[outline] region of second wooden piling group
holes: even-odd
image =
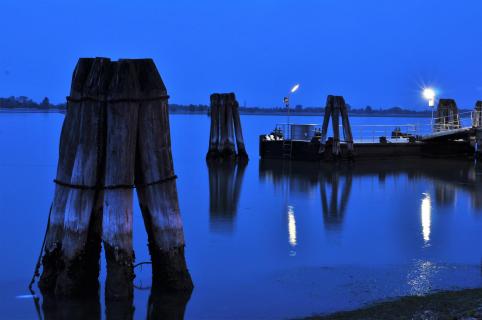
[[[210,112],[211,122],[209,148],[206,158],[211,159],[221,158],[222,159],[233,159],[237,158],[247,160],[248,156],[245,147],[242,131],[239,110],[239,106],[234,93],[221,94],[217,93],[211,95],[210,100],[211,101]]]

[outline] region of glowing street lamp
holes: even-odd
[[[424,88],[422,94],[424,98],[428,101],[428,105],[432,110],[432,117],[431,122],[432,130],[434,130],[434,110],[436,94],[435,89],[427,87],[429,88]]]
[[[295,85],[291,88],[290,93],[294,93],[295,92],[299,89],[300,85],[298,84]]]
[[[435,90],[431,88],[425,88],[423,91],[423,96],[428,102],[429,107],[434,107],[435,103],[435,99],[436,95]]]
[[[290,113],[289,102],[291,94],[295,93],[299,88],[300,86],[299,84],[295,84],[290,90],[290,91],[287,96],[285,96],[283,100],[288,111],[287,119],[287,123],[289,127],[290,119]]]

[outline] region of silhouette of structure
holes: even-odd
[[[107,262],[106,299],[131,299],[133,294],[134,262],[132,239],[133,188],[136,188],[148,236],[154,283],[175,290],[192,290],[193,286],[185,261],[183,228],[179,210],[175,177],[171,149],[167,91],[153,61],[149,59],[112,61],[106,58],[80,59],[73,74],[71,90],[61,136],[55,194],[46,239],[43,261],[43,270],[39,284],[42,292],[59,296],[86,296],[98,290],[99,261],[102,240]]]
[[[209,149],[206,157],[207,159],[224,158],[237,158],[247,160],[248,156],[246,151],[243,137],[239,112],[239,106],[234,93],[221,94],[215,93],[210,96],[211,103],[210,114],[211,118],[210,137]],[[237,151],[234,143],[235,139],[236,141]]]
[[[339,125],[339,118],[341,114],[344,139],[347,144],[347,150],[349,156],[353,155],[354,149],[353,137],[348,116],[348,112],[344,98],[341,96],[335,96],[329,95],[327,98],[321,135],[319,153],[323,153],[325,150],[326,139],[329,121],[331,116],[332,122],[333,132],[332,155],[336,157],[341,156]]]

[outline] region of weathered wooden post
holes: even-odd
[[[83,295],[87,287],[98,288],[100,244],[102,238],[107,262],[106,300],[131,299],[133,294],[134,256],[132,245],[132,210],[133,188],[137,187],[141,207],[149,240],[149,247],[153,264],[153,281],[170,290],[192,290],[192,282],[185,263],[182,223],[179,212],[171,149],[166,90],[152,59],[110,61],[104,58],[80,59],[73,76],[71,95],[68,100],[68,107],[62,131],[56,187],[43,260],[44,267],[39,286],[44,293],[60,296]]]
[[[435,131],[440,131],[444,130],[457,129],[461,127],[459,117],[459,112],[456,103],[454,99],[440,99],[437,107],[435,123]]]
[[[239,113],[239,105],[236,100],[234,93],[222,94],[211,94],[211,116],[210,139],[209,149],[206,158],[211,159],[217,158],[232,159],[237,157],[245,159],[248,159],[243,138]],[[237,145],[237,151],[234,142],[235,138]]]
[[[239,104],[236,99],[234,93],[230,93],[230,99],[232,106],[233,117],[234,125],[236,140],[238,156],[241,160],[248,160],[248,155],[245,147],[240,118],[239,109]]]
[[[88,102],[87,106],[83,108],[84,97],[97,94],[89,84],[93,84],[102,77],[94,74],[93,70],[101,70],[107,61],[103,59],[80,59],[73,74],[70,97],[68,101],[67,110],[61,134],[55,192],[46,240],[45,251],[42,261],[43,265],[43,272],[38,286],[45,292],[52,292],[58,290],[59,294],[72,294],[87,290],[92,281],[97,282],[99,267],[97,260],[100,253],[99,224],[97,213],[92,221],[92,228],[89,228],[91,213],[98,209],[94,188],[72,188],[81,183],[95,187],[97,183],[98,174],[97,169],[98,152],[97,147],[100,140],[98,126],[103,117],[100,113],[102,108],[96,108],[92,100]],[[92,245],[86,246],[90,229]],[[56,283],[59,277],[63,278],[62,282]],[[90,123],[96,116],[100,116],[97,120]],[[96,282],[92,289],[96,289]],[[83,134],[82,130],[88,130]],[[86,199],[81,198],[85,195]]]
[[[137,192],[148,236],[150,253],[152,262],[153,282],[159,287],[171,290],[182,290],[191,291],[193,286],[191,278],[187,269],[184,253],[185,244],[184,239],[183,226],[178,203],[177,190],[171,148],[170,128],[168,110],[168,97],[166,89],[152,59],[138,62],[140,73],[139,78],[150,80],[145,82],[149,86],[142,86],[142,92],[143,100],[140,107],[139,120],[139,133],[137,149],[137,171],[136,178]]]
[[[319,153],[323,153],[325,150],[325,146],[329,121],[331,116],[333,131],[333,137],[332,152],[333,156],[337,157],[341,155],[339,128],[339,117],[341,112],[344,138],[347,144],[347,149],[350,156],[353,154],[354,150],[353,138],[351,128],[349,121],[348,112],[344,98],[341,96],[336,96],[328,95],[325,110],[321,136]]]
[[[210,96],[210,115],[211,119],[210,134],[210,140],[207,158],[217,158],[219,155],[219,117],[220,99],[221,99],[220,95],[215,93]]]
[[[236,156],[236,153],[234,141],[234,131],[233,114],[232,110],[233,104],[230,98],[230,94],[226,94],[221,96],[223,102],[220,115],[221,133],[221,156],[224,158],[231,158]]]

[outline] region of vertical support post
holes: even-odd
[[[341,102],[341,113],[343,130],[344,138],[347,144],[347,148],[349,155],[352,155],[354,151],[354,145],[352,132],[349,120],[348,112],[345,101],[343,97],[339,97]]]
[[[128,60],[121,60],[113,63],[114,76],[110,85],[107,107],[106,163],[105,174],[105,185],[110,186],[105,190],[103,220],[103,232],[102,237],[107,263],[107,275],[105,293],[107,300],[114,299],[126,299],[133,297],[133,285],[134,273],[133,269],[134,255],[132,244],[132,234],[133,190],[124,186],[134,185],[135,157],[138,123],[138,112],[139,104],[132,99],[138,98],[138,84],[134,67]]]
[[[80,137],[80,124],[83,90],[84,85],[91,69],[94,59],[79,59],[79,60],[73,73],[70,94],[70,99],[67,104],[67,111],[62,128],[59,150],[59,158],[57,170],[56,180],[70,183],[77,151],[77,147]],[[39,283],[39,287],[43,293],[53,293],[56,287],[57,279],[62,267],[60,261],[63,233],[65,212],[68,197],[71,189],[65,185],[56,184],[52,208],[47,235],[44,255],[42,259],[43,271]]]
[[[322,131],[320,141],[320,147],[319,152],[320,154],[324,152],[329,122],[332,113],[333,105],[333,98],[335,98],[331,95],[330,94],[327,98],[325,109],[323,122],[322,127]]]
[[[141,104],[141,111],[139,117],[139,134],[137,140],[137,154],[136,177],[137,192],[146,230],[148,235],[148,245],[152,263],[153,286],[161,287],[167,290],[185,291],[192,292],[193,284],[186,263],[184,252],[185,245],[182,220],[180,214],[171,148],[170,130],[168,108],[168,99],[167,92],[160,76],[152,60],[148,60],[138,66],[139,71],[144,74],[143,78],[150,79],[151,88],[143,88],[143,96],[148,98],[159,96],[164,98],[160,100],[156,99],[148,99]]]
[[[224,158],[232,158],[236,156],[236,153],[234,143],[233,117],[232,108],[232,102],[231,98],[229,94],[222,94],[222,106],[220,118],[221,118],[221,153]]]
[[[219,156],[220,129],[219,127],[220,117],[220,94],[213,94],[209,97],[211,102],[210,109],[211,122],[210,131],[210,140],[208,152],[206,157],[207,159],[211,158],[215,158]]]
[[[340,101],[339,97],[334,97],[333,102],[332,120],[333,132],[333,141],[332,152],[335,157],[339,157],[341,152],[340,147],[340,142],[339,125]]]
[[[72,296],[98,290],[99,261],[101,248],[100,229],[102,205],[98,202],[99,196],[103,194],[95,188],[82,189],[72,188],[67,199],[64,221],[64,231],[62,243],[62,259],[63,268],[60,274],[55,291],[56,295]],[[93,63],[83,91],[85,100],[82,104],[80,115],[80,137],[70,183],[74,185],[97,186],[101,185],[103,181],[102,175],[103,167],[105,117],[104,112],[104,96],[110,73],[110,59],[97,58]]]
[[[238,158],[245,161],[248,160],[248,154],[247,154],[244,142],[241,125],[239,110],[239,104],[236,99],[234,93],[231,93],[232,97],[231,98],[233,102],[232,107],[233,118],[236,140],[237,146]]]

